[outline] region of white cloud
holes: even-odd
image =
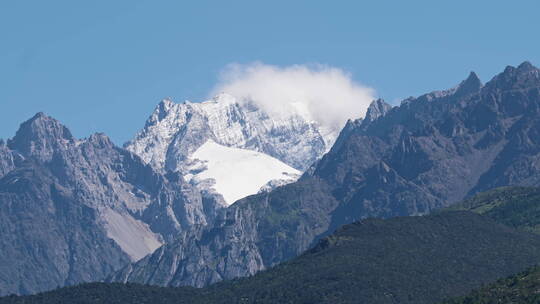
[[[284,114],[291,113],[291,106],[302,110],[306,116],[331,129],[338,130],[342,128],[348,118],[364,117],[367,108],[374,98],[375,93],[373,89],[361,85],[353,81],[350,74],[338,68],[322,65],[296,65],[285,67],[281,67],[259,63],[246,64],[248,65],[232,64],[226,67],[221,74],[220,81],[212,91],[212,95],[223,92],[231,94],[243,102],[252,102],[270,112]]]

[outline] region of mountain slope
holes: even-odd
[[[385,107],[382,101],[374,102],[365,117],[375,117],[361,121],[350,121],[340,134],[331,150],[302,176],[298,182],[281,187],[268,194],[259,194],[239,201],[219,214],[216,222],[202,230],[186,231],[175,244],[168,244],[153,255],[124,269],[111,278],[115,280],[177,286],[184,285],[202,286],[224,279],[251,275],[255,272],[296,256],[342,225],[367,217],[388,217],[427,214],[433,210],[448,206],[480,191],[506,185],[538,185],[540,180],[540,140],[540,71],[526,62],[517,67],[509,67],[483,86],[474,72],[455,88],[405,100],[399,107]],[[238,259],[246,262],[241,264],[235,263]]]
[[[459,203],[453,205],[445,210],[464,210],[473,212],[484,215],[504,224],[518,229],[540,234],[540,188],[532,187],[501,187],[475,195],[471,198]]]
[[[212,224],[201,229],[183,230],[176,240],[161,247],[153,254],[146,257],[137,263],[129,265],[109,278],[109,281],[127,281],[161,285],[191,285],[199,287],[220,281],[253,274],[267,267],[293,257],[305,250],[318,235],[324,233],[329,224],[328,214],[338,204],[328,193],[330,189],[323,183],[316,185],[310,180],[308,185],[300,181],[276,189],[270,193],[263,193],[243,199],[220,212]]]
[[[0,265],[0,295],[12,293],[27,294],[81,282],[98,280],[131,260],[112,239],[106,237],[106,231],[95,223],[99,217],[93,209],[77,203],[71,192],[55,182],[53,177],[40,167],[28,167],[10,173],[0,181],[0,232],[1,236]]]
[[[501,279],[494,283],[471,292],[469,295],[445,301],[444,304],[466,304],[470,303],[481,304],[499,303],[512,304],[531,304],[540,303],[540,267],[537,266],[516,275]]]
[[[0,139],[0,178],[7,173],[15,168],[16,164],[22,160],[22,157],[16,153],[14,153],[7,147],[5,142],[4,141]]]
[[[318,303],[436,303],[449,296],[463,295],[473,289],[502,276],[521,271],[540,261],[540,236],[515,230],[497,223],[485,217],[467,212],[447,212],[442,214],[420,217],[400,217],[386,220],[369,219],[345,226],[323,240],[316,246],[295,259],[259,273],[252,277],[219,283],[203,289],[183,288],[160,288],[140,285],[104,284],[94,284],[62,289],[40,295],[22,298],[1,298],[0,303],[52,303],[59,302],[84,303]]]
[[[101,280],[109,273],[152,252],[167,240],[172,240],[179,231],[194,225],[205,225],[210,210],[215,210],[217,204],[207,200],[196,190],[187,184],[177,175],[162,176],[128,151],[115,147],[104,134],[95,134],[83,140],[75,139],[64,125],[40,112],[21,126],[14,138],[0,146],[0,226],[0,294],[17,293],[32,293],[81,282]]]
[[[215,295],[211,301],[227,303],[221,299],[223,294],[235,294],[235,299],[248,298],[246,302],[269,303],[285,302],[302,303],[313,301],[319,303],[434,303],[450,295],[462,294],[475,287],[499,277],[501,273],[514,273],[538,262],[537,243],[538,237],[515,232],[478,216],[465,213],[453,213],[440,216],[408,217],[385,220],[371,219],[345,226],[334,234],[326,238],[315,247],[299,257],[253,277],[230,283],[218,284],[209,288]],[[514,246],[521,247],[525,252],[515,250]]]

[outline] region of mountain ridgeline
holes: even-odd
[[[163,243],[172,240],[177,232],[193,225],[202,225],[211,219],[212,209],[219,208],[176,175],[162,175],[146,164],[136,155],[117,147],[103,134],[95,134],[86,139],[75,139],[67,128],[52,118],[40,113],[21,125],[14,138],[0,144],[0,295],[13,293],[24,294],[33,293],[76,283],[102,280],[112,272],[152,252]]]
[[[474,72],[454,89],[435,92],[404,100],[400,106],[392,108],[379,99],[371,105],[365,119],[348,122],[330,151],[295,183],[280,187],[271,192],[248,197],[219,212],[214,222],[200,229],[182,231],[175,242],[165,244],[153,254],[111,276],[110,281],[133,282],[171,286],[191,285],[200,287],[226,279],[252,275],[258,271],[295,257],[340,226],[368,217],[389,218],[389,217],[426,214],[436,209],[446,207],[478,192],[500,186],[515,185],[539,185],[540,169],[537,165],[540,155],[540,70],[526,62],[517,67],[508,67],[483,86]]]
[[[85,139],[75,139],[64,125],[41,113],[24,123],[13,138],[0,145],[0,294],[27,294],[90,281],[126,282],[161,285],[203,287],[220,281],[249,276],[299,256],[310,248],[316,248],[298,258],[255,276],[253,280],[219,284],[201,291],[209,299],[220,294],[215,287],[245,295],[250,299],[271,299],[254,291],[250,294],[250,284],[269,284],[268,292],[283,291],[283,296],[293,296],[276,276],[282,275],[292,280],[306,280],[292,274],[318,273],[308,265],[324,263],[316,257],[339,251],[346,263],[358,259],[358,272],[334,276],[337,281],[360,277],[367,271],[397,279],[400,271],[411,274],[429,258],[419,253],[409,256],[387,256],[404,262],[391,269],[382,267],[381,273],[365,266],[386,264],[387,260],[364,256],[355,242],[349,255],[333,244],[329,236],[340,227],[364,219],[424,215],[449,206],[482,191],[503,186],[539,186],[540,175],[540,71],[526,61],[517,67],[509,67],[484,85],[474,73],[454,88],[404,100],[400,106],[392,107],[379,99],[372,103],[363,119],[349,120],[328,152],[328,147],[335,137],[333,133],[295,114],[282,121],[271,117],[249,105],[240,105],[224,97],[200,105],[161,103],[140,133],[124,149],[117,147],[103,134],[95,134]],[[383,254],[390,249],[370,236],[384,239],[378,230],[395,237],[394,250],[414,250],[398,239],[404,238],[440,255],[440,277],[468,283],[432,293],[429,301],[466,292],[484,282],[519,271],[537,262],[537,236],[496,224],[492,221],[533,232],[538,232],[537,219],[498,204],[496,208],[486,207],[477,197],[453,208],[481,213],[453,212],[425,217],[400,218],[388,221],[368,220],[351,226],[361,244],[373,243],[372,254]],[[216,178],[194,179],[197,174],[210,171],[213,155],[198,162],[194,158],[210,141],[222,150],[239,149],[275,158],[271,163],[307,170],[297,181],[246,197],[226,207],[220,194],[208,190],[216,186]],[[463,273],[442,266],[448,258],[438,247],[454,252],[443,243],[448,239],[457,241],[468,256],[461,256],[456,265]],[[330,289],[320,295],[308,286],[293,285],[330,301],[340,296]],[[409,297],[400,288],[390,293],[401,300]],[[368,299],[378,292],[368,290],[354,299]],[[485,266],[474,253],[481,252],[491,260]],[[97,285],[78,286],[82,291],[99,286],[139,286],[139,285]],[[476,274],[467,272],[472,264],[482,266]],[[412,298],[420,295],[416,285],[410,285]],[[413,240],[392,229],[409,231]],[[179,291],[201,295],[199,291],[187,288]],[[436,278],[426,274],[422,280],[436,282]],[[318,272],[324,282],[333,281]],[[430,230],[441,238],[431,239]],[[356,288],[353,281],[344,288]],[[537,206],[531,199],[527,208]],[[433,291],[442,285],[431,284]]]

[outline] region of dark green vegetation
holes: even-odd
[[[446,210],[468,210],[486,216],[511,227],[540,234],[540,188],[530,187],[502,187],[481,193],[449,208]],[[537,266],[519,274],[502,279],[490,285],[474,291],[470,295],[447,301],[446,304],[460,304],[473,303],[477,304],[500,303],[540,303],[540,267]]]
[[[180,300],[193,298],[198,294],[196,289],[191,287],[173,288],[160,287],[136,284],[106,283],[89,283],[76,286],[61,288],[53,291],[31,296],[18,297],[14,295],[0,298],[0,303],[26,303],[30,304],[34,303],[61,304],[89,304],[93,303],[122,304],[135,303],[133,304],[150,303],[154,304],[163,303],[190,303]]]
[[[540,303],[540,267],[537,266],[521,273],[498,281],[485,287],[476,290],[467,296],[446,301],[444,304],[496,304],[500,303],[511,304],[535,304]]]
[[[490,217],[496,221],[515,228],[535,233],[540,234],[540,188],[530,187],[502,187],[481,193],[469,199],[452,206],[447,210],[465,210],[470,211]]]
[[[516,230],[474,213],[459,211],[421,217],[400,217],[386,220],[370,219],[344,226],[332,235],[321,240],[318,245],[297,258],[260,273],[252,277],[219,283],[203,289],[185,288],[162,288],[130,284],[88,284],[69,288],[65,288],[35,296],[3,298],[0,303],[223,303],[436,303],[451,296],[463,295],[473,289],[502,277],[521,271],[540,262],[540,236]]]

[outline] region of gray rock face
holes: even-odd
[[[131,261],[135,261],[152,252],[164,242],[172,240],[181,231],[195,225],[205,225],[217,206],[215,202],[206,198],[182,180],[180,176],[173,174],[165,176],[157,172],[132,153],[114,146],[104,134],[95,134],[87,139],[79,140],[74,138],[66,127],[46,115],[40,113],[22,125],[15,137],[0,146],[0,281],[0,294],[17,293],[32,293],[70,284],[104,279],[105,275]]]
[[[346,142],[339,149],[334,149],[323,158],[314,174],[332,185],[338,185],[333,192],[336,198],[347,203],[335,216],[338,222],[354,220],[366,216],[386,217],[398,215],[425,214],[436,208],[446,206],[476,192],[503,185],[537,185],[540,172],[536,166],[540,146],[535,134],[540,126],[540,118],[538,110],[540,103],[538,69],[525,69],[519,68],[509,68],[482,87],[474,74],[448,94],[427,94],[415,99],[410,99],[381,118],[366,124],[351,134]],[[507,82],[500,79],[513,79]]]
[[[382,99],[378,99],[374,101],[373,101],[368,108],[364,120],[368,122],[371,122],[384,115],[391,110],[392,106],[387,103],[383,100]]]
[[[28,164],[23,168],[13,170],[0,180],[0,248],[0,270],[0,295],[15,293],[27,294],[81,282],[98,280],[131,260],[112,239],[107,237],[103,228],[96,224],[100,217],[94,209],[77,202],[73,192],[63,186],[46,170],[36,165]]]
[[[328,230],[331,220],[328,215],[339,204],[329,193],[330,189],[322,182],[313,179],[308,181],[301,181],[278,188],[270,193],[263,193],[246,198],[221,211],[213,224],[202,228],[184,231],[179,239],[175,242],[164,245],[153,254],[146,257],[137,263],[128,266],[111,276],[107,281],[138,282],[171,286],[190,285],[200,287],[223,280],[250,275],[267,267],[296,256],[308,247],[314,239]]]
[[[22,157],[16,153],[13,153],[6,145],[1,139],[0,142],[0,178],[7,173],[15,168],[17,163],[21,161]]]
[[[51,161],[55,152],[65,150],[66,147],[75,143],[75,139],[67,128],[55,120],[49,119],[44,113],[40,112],[31,119],[22,124],[17,132],[16,136],[8,142],[8,146],[13,150],[17,151],[23,155],[34,158],[42,162],[46,162]]]
[[[403,101],[401,106],[390,109],[378,100],[371,108],[372,112],[367,119],[349,122],[331,150],[297,182],[276,189],[268,194],[259,194],[239,201],[218,215],[219,221],[200,230],[186,231],[181,241],[164,246],[157,252],[115,274],[110,280],[177,285],[201,286],[221,280],[247,275],[298,255],[320,238],[330,233],[340,226],[367,217],[386,217],[427,214],[434,209],[447,206],[472,194],[494,187],[508,185],[538,185],[540,181],[540,87],[539,70],[525,62],[517,68],[509,67],[483,87],[474,73],[458,86],[450,90],[431,93]],[[212,253],[200,256],[196,252]]]

